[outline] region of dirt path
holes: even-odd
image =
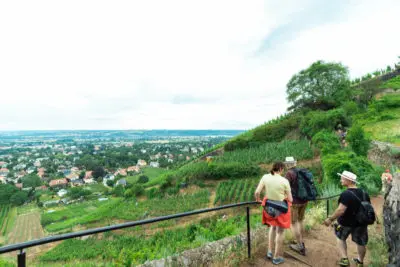
[[[304,237],[307,250],[307,256],[305,257],[293,252],[288,248],[288,244],[285,245],[286,249],[285,257],[286,263],[279,265],[283,267],[288,266],[313,266],[317,267],[321,266],[332,267],[337,266],[336,261],[341,257],[336,246],[336,239],[333,233],[333,228],[319,225]],[[245,262],[241,264],[242,267],[255,266],[275,266],[269,261],[264,260],[264,257],[267,250],[267,241],[258,247],[254,253],[255,259],[251,262]],[[378,196],[371,199],[373,206],[381,221],[382,215],[382,209],[384,200],[382,196]],[[347,242],[348,248],[348,252],[349,260],[357,256],[357,249],[355,244],[352,242],[350,237]],[[369,227],[369,234],[374,233],[382,233],[382,224],[375,224]],[[292,254],[307,263],[307,264],[302,263],[290,257]],[[367,254],[365,258],[365,266],[368,266],[369,262],[369,253],[367,249]]]
[[[8,238],[8,244],[12,244],[19,243],[41,238],[45,236],[43,229],[40,223],[40,212],[30,212],[32,213],[23,214],[18,216],[13,230],[9,233]],[[57,244],[53,243],[52,244],[39,246],[34,247],[27,249],[27,253],[28,257],[33,257],[37,254],[49,249],[50,248],[55,246]]]

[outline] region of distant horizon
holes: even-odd
[[[49,129],[43,130],[38,129],[32,130],[0,130],[0,132],[40,132],[61,131],[246,131],[250,129],[163,129],[159,128],[161,129],[53,129],[47,130]]]

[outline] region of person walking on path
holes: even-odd
[[[288,209],[286,213],[282,213],[272,208],[267,208],[269,212],[268,214],[264,207],[262,217],[262,223],[266,225],[270,226],[269,234],[267,258],[272,260],[272,262],[275,266],[284,262],[283,253],[284,230],[290,228],[290,205],[293,200],[290,187],[288,180],[281,176],[284,170],[284,164],[281,162],[275,162],[270,173],[263,176],[260,181],[255,192],[256,201],[261,202],[260,194],[263,189],[265,190],[265,196],[262,202],[263,207],[267,205],[267,200],[285,203],[284,202],[286,199]],[[274,247],[275,249],[273,254],[272,252]]]
[[[391,184],[392,180],[393,179],[392,174],[391,174],[389,169],[386,169],[384,173],[383,172],[381,176],[382,184],[382,190],[381,188],[382,193],[385,193],[386,189],[388,186],[388,184]]]
[[[368,194],[361,189],[357,188],[356,184],[357,182],[357,177],[354,173],[347,171],[343,171],[343,173],[339,174],[341,178],[341,184],[347,188],[340,196],[338,202],[339,205],[335,212],[324,221],[324,225],[329,226],[337,219],[337,223],[334,226],[334,231],[337,238],[337,243],[341,258],[338,263],[341,266],[350,266],[347,251],[347,245],[346,241],[349,235],[352,234],[352,241],[357,244],[358,258],[353,259],[356,263],[358,267],[363,267],[363,263],[366,252],[366,246],[368,242],[368,232],[367,225],[361,225],[357,220],[355,215],[361,207],[361,200],[371,202]]]
[[[300,199],[296,197],[298,189],[298,180],[296,168],[297,162],[293,157],[286,157],[285,162],[284,162],[288,170],[285,176],[288,180],[290,184],[292,196],[293,196],[293,203],[291,209],[291,229],[294,237],[295,237],[297,244],[291,244],[290,248],[304,256],[306,255],[306,250],[302,234],[303,228],[303,223],[306,209],[308,201]]]

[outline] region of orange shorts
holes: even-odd
[[[292,224],[298,222],[298,221],[302,222],[304,220],[305,212],[307,205],[307,203],[303,204],[292,204],[291,211],[291,220]]]

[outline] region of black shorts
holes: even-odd
[[[343,226],[339,224],[338,224],[336,225],[335,226],[335,235],[340,239],[344,241],[345,241],[351,233],[352,237],[352,241],[361,246],[363,246],[367,245],[368,241],[368,230],[367,226],[356,226],[358,227]]]

